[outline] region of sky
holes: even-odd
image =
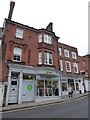
[[[78,54],[81,56],[86,55],[88,52],[88,2],[90,1],[86,0],[13,0],[15,3],[14,12],[13,10],[12,20],[23,24],[28,26],[33,27],[37,29],[46,28],[49,23],[52,22],[53,24],[53,30],[58,37],[60,37],[59,42],[75,47],[78,49]],[[4,19],[4,18],[8,18],[8,16],[10,5],[10,0],[1,0],[0,5],[0,27],[2,27]]]

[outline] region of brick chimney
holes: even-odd
[[[11,20],[13,12],[14,6],[15,6],[15,2],[13,1],[11,1],[10,4],[10,8],[8,16],[8,19]]]
[[[52,32],[53,32],[53,23],[50,22],[48,26],[45,28],[48,30]]]

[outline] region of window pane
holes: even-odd
[[[13,56],[13,60],[17,61],[21,61],[21,57],[22,49],[18,48],[14,48]]]
[[[59,52],[60,57],[61,55],[61,48],[59,48],[58,50]]]
[[[46,34],[44,34],[44,42],[47,43],[52,44],[52,41],[51,36],[50,36]]]
[[[69,51],[68,50],[64,50],[64,53],[65,57],[69,57]]]
[[[66,82],[62,82],[62,91],[67,91],[67,83]]]
[[[51,64],[52,65],[53,64],[53,60],[52,55],[51,53],[45,52],[44,55],[44,63],[50,65]]]
[[[38,80],[37,83],[37,95],[40,96],[44,96],[44,80]]]
[[[22,49],[20,48],[14,48],[14,54],[18,54],[21,55]]]
[[[76,52],[72,52],[72,58],[75,59],[76,59]]]
[[[39,43],[42,42],[42,34],[40,34],[39,37]]]
[[[67,72],[71,72],[71,66],[70,62],[66,62],[66,70]]]
[[[23,38],[23,30],[19,28],[16,28],[16,37]]]
[[[45,52],[44,55],[44,63],[47,64],[48,64],[48,53]]]
[[[47,35],[44,35],[44,42],[47,43]]]
[[[48,43],[51,44],[52,44],[51,37],[52,36],[48,36]]]
[[[38,55],[38,64],[42,64],[42,52],[39,52]]]
[[[49,64],[52,64],[52,55],[53,54],[49,53]]]
[[[76,73],[78,73],[78,64],[77,63],[73,63],[74,71]]]

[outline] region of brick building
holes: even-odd
[[[69,85],[70,85],[72,86],[75,93],[79,93],[79,89],[80,85],[83,92],[83,88],[84,89],[82,85],[83,81],[81,80],[82,76],[80,76],[79,71],[80,71],[79,66],[78,52],[77,48],[61,43],[58,43],[59,47],[58,45],[59,53],[59,59],[60,65],[59,63],[59,68],[61,72],[60,76],[61,74],[62,86],[62,94],[65,95],[63,94],[68,94],[68,91],[67,90]]]
[[[83,77],[86,87],[86,91],[90,91],[90,54],[88,54],[84,56],[78,56],[79,64],[80,73]]]
[[[58,42],[59,38],[59,37],[55,35],[55,32],[53,32],[53,23],[50,22],[48,26],[44,29],[37,29],[11,20],[14,4],[12,1],[10,5],[10,10],[9,14],[8,19],[5,19],[3,28],[4,26],[2,45],[2,81],[4,85],[5,90],[4,97],[4,102],[7,106],[10,103],[20,103],[28,101],[39,101],[44,100],[59,99],[61,95],[65,95],[68,94],[68,84],[72,85],[74,92],[75,93],[79,93],[79,88],[81,85],[82,91],[82,93],[84,88],[82,84],[83,80],[82,78],[79,74],[79,66],[78,53],[77,48],[67,45]]]
[[[58,42],[59,37],[57,37],[53,31],[53,24],[51,23],[45,28],[47,29],[36,29],[8,19],[5,19],[4,26],[5,26],[4,31],[3,42],[3,55],[2,57],[3,61],[3,65],[2,69],[3,73],[2,76],[2,80],[6,86],[5,90],[6,92],[4,96],[5,96],[6,105],[10,103],[21,103],[27,101],[34,101],[32,100],[38,101],[43,100],[40,97],[44,99],[55,99],[59,98],[59,96],[63,95],[68,94],[68,85],[71,84],[75,93],[79,93],[79,87],[81,83],[82,85],[83,80],[79,77],[79,73],[78,62],[79,64],[78,57],[78,53],[77,48],[67,45]],[[82,81],[79,83],[80,79]]]
[[[50,90],[51,86],[55,86],[55,89],[57,89],[58,85],[59,78],[58,59],[58,39],[59,39],[52,30],[52,23],[49,24],[46,28],[47,29],[40,29],[38,30],[34,28],[26,26],[16,22],[6,19],[5,20],[4,38],[3,41],[3,59],[4,61],[2,71],[3,71],[2,78],[3,78],[2,81],[6,81],[8,85],[7,89],[6,102],[7,103],[15,102],[15,101],[19,103],[26,101],[34,100],[34,94],[38,96],[46,96],[45,89],[47,86],[47,96],[50,96]],[[32,87],[33,85],[36,90],[38,86],[38,90],[36,94],[33,88],[33,91],[31,92],[32,96],[32,97],[28,94],[29,90],[27,90],[27,93],[25,93],[26,85],[27,86],[29,86],[29,83]],[[10,95],[12,94],[11,91],[15,92],[16,89],[16,92],[18,88],[19,89],[19,93],[14,93],[17,95]],[[60,94],[60,92],[56,92],[58,93],[53,93],[52,96],[56,96]],[[14,86],[15,84],[16,86],[16,87]],[[26,96],[25,94],[26,94],[28,95]],[[17,96],[18,97],[18,101],[17,98]],[[19,98],[18,95],[19,94]]]

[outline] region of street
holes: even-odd
[[[26,110],[15,111],[4,113],[2,114],[3,118],[88,118],[88,97],[86,97],[76,100],[64,103],[56,104],[48,106],[39,107],[37,108],[33,108],[29,110],[30,109]]]

